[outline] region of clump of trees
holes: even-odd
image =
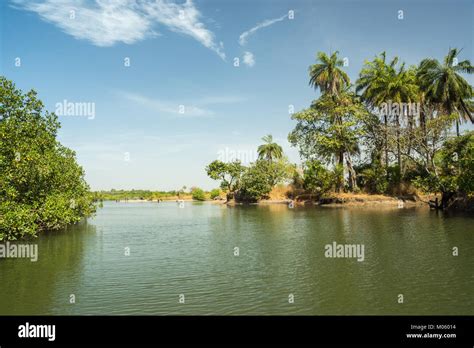
[[[213,188],[210,192],[210,197],[211,199],[215,199],[219,197],[220,197],[221,194],[221,190],[218,188],[214,189]]]
[[[265,142],[258,147],[258,159],[247,167],[242,165],[240,161],[235,161],[227,163],[217,160],[212,162],[206,167],[206,171],[209,177],[220,182],[221,189],[226,192],[227,201],[234,199],[238,201],[247,202],[255,202],[261,199],[267,198],[273,187],[290,179],[293,175],[295,167],[289,163],[283,152],[282,147],[273,141],[273,137],[270,134],[261,139]]]
[[[428,193],[440,193],[442,197],[439,207],[446,208],[459,199],[471,198],[474,194],[472,132],[461,135],[459,125],[464,122],[474,122],[474,88],[465,80],[465,75],[474,73],[474,68],[468,60],[459,60],[460,50],[450,49],[443,61],[430,58],[422,60],[418,65],[408,66],[397,57],[388,60],[385,52],[364,63],[357,80],[352,84],[336,51],[330,55],[321,52],[317,53],[317,62],[309,67],[309,85],[320,92],[320,96],[308,108],[291,115],[297,124],[288,137],[289,142],[299,150],[303,163],[301,170],[289,164],[283,155],[282,149],[269,134],[263,138],[264,143],[258,149],[259,159],[248,167],[242,166],[240,162],[225,163],[215,160],[206,169],[209,177],[221,181],[221,188],[227,193],[227,200],[255,201],[266,197],[276,184],[290,180],[293,188],[319,196],[332,192],[361,192],[402,196],[416,193],[416,189]],[[456,128],[456,134],[451,133],[454,124]]]
[[[317,56],[317,62],[309,68],[309,84],[322,93],[308,109],[295,113],[292,117],[297,123],[288,138],[291,144],[298,147],[304,163],[304,187],[311,192],[345,191],[356,192],[361,190],[372,193],[404,194],[404,189],[413,186],[426,192],[443,194],[441,208],[445,208],[460,196],[473,196],[472,162],[472,131],[460,136],[459,124],[463,122],[474,122],[473,88],[462,75],[474,73],[474,68],[468,60],[459,61],[460,50],[451,48],[442,62],[431,58],[422,60],[418,66],[407,66],[396,57],[388,61],[384,52],[370,61],[366,61],[355,84],[351,83],[349,76],[344,72],[343,63],[336,51],[329,56],[321,52]],[[449,134],[452,125],[456,126],[456,136]]]
[[[205,201],[206,199],[206,195],[205,191],[200,188],[196,187],[192,187],[191,190],[192,199],[194,200],[201,201]]]
[[[74,152],[60,144],[56,138],[60,126],[56,115],[45,110],[42,102],[37,97],[37,93],[33,90],[23,94],[12,82],[1,76],[0,81],[0,240],[13,240],[34,236],[43,231],[60,229],[94,213],[95,207],[87,184],[84,179],[84,170],[77,164]]]

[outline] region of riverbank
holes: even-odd
[[[297,196],[294,200],[288,199],[267,199],[249,204],[267,205],[274,204],[292,204],[295,206],[314,206],[337,207],[345,206],[356,207],[391,207],[395,208],[414,207],[418,206],[419,207],[428,206],[429,196],[417,197],[419,196],[408,196],[398,197],[383,195],[375,195],[351,193],[334,193],[319,198],[314,195],[308,194]],[[232,202],[223,202],[223,204],[232,205],[243,205],[249,203],[230,201]]]
[[[186,198],[172,197],[165,197],[167,198],[155,199],[131,199],[105,200],[108,201],[112,201],[126,203],[151,203],[170,202],[174,202],[178,201],[189,202],[196,201],[191,198],[187,197]]]
[[[317,199],[310,197],[301,196],[296,200],[297,204],[311,204],[325,206],[342,206],[340,205],[349,206],[380,206],[400,208],[402,207],[423,206],[428,206],[429,197],[425,197],[421,198],[415,195],[405,196],[393,196],[374,194],[375,195],[359,193],[333,193]]]
[[[406,207],[424,206],[428,207],[428,201],[435,196],[424,196],[420,197],[416,195],[398,197],[385,195],[375,195],[359,193],[332,193],[319,198],[314,195],[308,194],[304,194],[297,196],[294,200],[277,195],[273,195],[266,199],[251,203],[231,201],[227,202],[224,200],[214,200],[208,199],[204,201],[217,204],[238,205],[252,204],[260,205],[283,204],[292,204],[295,206],[309,206],[314,205],[331,207],[350,206],[355,206],[362,207],[366,206],[371,207],[378,206],[399,208]],[[137,203],[148,203],[171,202],[175,202],[179,200],[185,202],[200,202],[189,196],[181,197],[168,197],[160,199],[135,199],[115,200],[116,202]]]

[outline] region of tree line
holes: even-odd
[[[228,199],[253,200],[264,198],[275,183],[285,181],[290,182],[292,186],[321,196],[328,192],[363,192],[403,196],[416,190],[426,193],[442,193],[442,198],[439,208],[447,208],[457,200],[471,198],[474,191],[474,135],[473,131],[460,134],[460,123],[474,122],[473,88],[464,77],[474,72],[474,68],[468,60],[459,60],[460,50],[451,48],[442,61],[431,58],[424,59],[417,65],[408,66],[397,57],[389,60],[384,52],[365,62],[356,81],[352,83],[344,68],[344,61],[339,56],[337,51],[329,55],[319,51],[316,63],[309,67],[309,85],[320,92],[320,96],[307,108],[292,115],[297,124],[288,137],[289,143],[298,148],[303,164],[300,170],[285,161],[280,147],[268,137],[264,138],[265,144],[259,148],[259,159],[246,169],[237,161],[230,163],[214,161],[206,169],[209,177],[221,181],[221,185],[228,193]],[[453,125],[457,131],[454,136],[450,131]]]

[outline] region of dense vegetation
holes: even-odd
[[[228,194],[228,199],[234,198],[244,201],[255,201],[266,197],[275,184],[290,179],[293,187],[312,194],[323,195],[329,191],[363,192],[402,196],[418,192],[442,194],[440,208],[447,208],[457,200],[471,199],[474,193],[473,149],[474,131],[460,135],[460,122],[474,122],[473,88],[462,75],[474,73],[474,68],[468,60],[459,61],[460,50],[451,48],[442,62],[435,59],[424,59],[416,66],[407,67],[396,57],[388,62],[385,52],[365,63],[356,82],[352,84],[349,77],[343,68],[344,63],[336,51],[330,55],[320,52],[317,56],[317,62],[309,68],[309,85],[320,92],[320,96],[308,108],[291,115],[297,124],[288,137],[290,143],[298,148],[303,162],[302,168],[297,169],[288,163],[282,163],[283,152],[280,146],[272,142],[271,135],[264,138],[265,144],[258,148],[259,159],[246,169],[238,162],[231,163],[213,162],[205,169],[210,177],[221,181],[221,186]],[[449,133],[454,124],[456,129],[456,135]]]
[[[217,189],[207,192],[200,188],[196,187],[192,187],[188,190],[185,186],[179,190],[165,191],[137,190],[138,189],[128,190],[117,190],[113,189],[109,191],[96,191],[93,195],[94,199],[98,201],[116,201],[139,200],[150,201],[167,200],[188,199],[192,199],[202,201],[209,199],[216,199],[221,195],[221,191]]]
[[[214,161],[206,167],[206,171],[209,177],[213,179],[221,181],[221,189],[227,193],[227,200],[235,199],[239,201],[254,202],[267,197],[270,192],[275,185],[286,182],[296,175],[296,166],[289,163],[283,152],[282,148],[278,144],[274,143],[271,134],[261,138],[265,143],[258,148],[259,159],[248,167],[243,166],[239,161],[227,163],[217,160]]]
[[[61,229],[68,225],[80,221],[82,217],[90,216],[95,210],[89,188],[84,179],[84,170],[76,163],[75,153],[58,142],[56,136],[60,125],[55,115],[44,110],[43,104],[37,97],[36,92],[32,90],[25,94],[18,90],[13,83],[2,76],[0,80],[0,240],[13,240],[33,236],[43,231]]]

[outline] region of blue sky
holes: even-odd
[[[233,154],[253,160],[262,136],[270,133],[284,148],[291,161],[298,161],[297,150],[289,146],[286,139],[294,124],[289,115],[289,104],[298,110],[308,106],[317,95],[308,85],[308,66],[313,63],[317,51],[339,51],[341,56],[349,59],[348,73],[354,82],[364,61],[385,50],[389,57],[396,55],[409,64],[415,64],[425,57],[443,58],[450,47],[464,48],[460,58],[473,60],[474,5],[472,0],[423,1],[379,0],[375,1],[325,0],[246,0],[144,1],[122,0],[99,1],[63,0],[8,0],[1,4],[1,73],[16,83],[23,90],[36,89],[50,112],[65,100],[74,103],[85,102],[95,106],[95,115],[59,115],[62,126],[58,137],[63,144],[75,150],[92,189],[133,188],[170,190],[186,186],[216,187],[217,183],[206,177],[204,166],[214,160],[231,158]],[[294,19],[287,18],[289,10],[294,10]],[[234,66],[235,57],[240,59],[239,67]],[[123,65],[128,57],[131,66]],[[398,18],[401,9],[404,19]]]

